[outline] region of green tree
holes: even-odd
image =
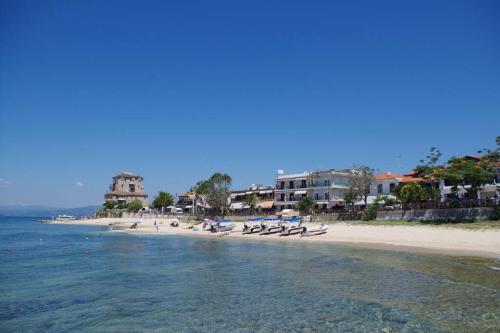
[[[245,204],[249,206],[249,208],[252,213],[255,211],[257,204],[257,197],[255,194],[245,195]]]
[[[401,189],[397,192],[397,196],[400,201],[404,204],[410,205],[419,203],[425,199],[425,192],[421,185],[413,182],[405,185],[401,187]]]
[[[362,219],[365,221],[375,220],[377,216],[377,205],[371,205],[369,206],[363,210],[362,215]]]
[[[160,209],[164,209],[168,207],[168,206],[172,206],[174,202],[174,198],[170,193],[162,191],[160,191],[158,195],[154,199],[152,204],[154,208]]]
[[[134,200],[128,203],[127,208],[128,211],[131,212],[138,212],[141,208],[142,210],[143,205],[141,201],[137,199]]]
[[[437,163],[442,155],[441,151],[435,147],[431,147],[429,153],[425,159],[420,160],[421,165],[419,165],[415,168],[417,172],[420,176],[424,178],[428,178],[428,179],[433,177],[436,170],[443,167]]]
[[[208,188],[207,199],[208,203],[216,212],[220,211],[221,215],[223,216],[229,205],[230,187],[232,182],[232,178],[227,174],[216,172],[208,180]]]
[[[107,200],[103,203],[103,207],[106,209],[110,210],[115,208],[116,206],[117,208],[118,202],[114,200]]]
[[[300,211],[306,214],[310,214],[312,213],[315,202],[314,203],[313,199],[308,196],[304,196],[299,202],[298,204],[299,208]]]
[[[441,197],[441,193],[439,189],[432,187],[425,187],[424,190],[424,199],[430,201],[435,202],[433,203],[439,202],[439,201]]]
[[[360,199],[359,194],[358,196],[358,191],[351,186],[350,186],[345,193],[343,198],[346,204],[346,205],[350,206],[352,205]]]
[[[464,157],[453,157],[448,160],[446,167],[438,170],[434,173],[436,177],[443,179],[452,186],[452,193],[458,193],[460,187],[464,189],[468,194],[469,198],[476,199],[482,186],[490,182],[494,176],[493,165],[489,159],[479,160],[471,159]]]
[[[352,174],[349,181],[349,191],[356,194],[357,197],[362,198],[366,207],[367,203],[367,199],[370,192],[371,184],[373,183],[374,175],[373,169],[366,166],[361,166],[356,169]]]
[[[190,191],[194,193],[193,212],[193,213],[197,213],[198,207],[198,202],[200,202],[203,207],[206,207],[208,193],[210,192],[210,188],[211,186],[209,181],[207,180],[201,180],[203,181],[198,181],[196,185],[192,187]]]

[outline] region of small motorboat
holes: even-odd
[[[214,233],[227,232],[232,231],[235,227],[236,225],[232,223],[230,223],[231,221],[229,220],[221,219],[217,221],[217,223],[212,225],[210,231]]]
[[[77,220],[77,218],[71,215],[59,215],[56,217],[56,221],[72,221]]]
[[[274,218],[264,218],[262,222],[261,223],[261,230],[259,234],[262,235],[266,235],[279,232],[282,231],[283,226],[282,225],[282,220]]]
[[[322,224],[318,226],[305,226],[304,225],[303,230],[301,233],[301,237],[318,235],[322,234],[327,233],[328,227],[328,225],[326,224]]]
[[[280,235],[284,236],[288,236],[294,234],[302,233],[305,227],[303,225],[302,220],[299,216],[295,216],[293,217],[285,220],[285,223],[283,223],[283,228]]]
[[[209,219],[204,219],[203,221],[202,230],[206,231],[210,231],[212,230],[212,226],[215,225],[219,224],[219,222]]]
[[[249,218],[244,224],[243,230],[243,234],[250,234],[256,232],[260,232],[262,229],[262,224],[263,218]]]

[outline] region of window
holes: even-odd
[[[283,193],[281,193],[280,197],[280,201],[284,201],[285,199],[285,194]]]
[[[329,200],[329,193],[325,193],[325,200]]]
[[[283,189],[285,188],[285,183],[283,180],[280,184],[280,188]]]
[[[135,184],[129,184],[129,191],[131,192],[135,192]]]
[[[292,189],[294,188],[294,183],[295,182],[291,181],[289,183],[289,188]]]
[[[289,201],[294,201],[294,193],[290,193],[289,196]]]
[[[378,193],[379,194],[383,193],[383,188],[382,184],[379,184],[377,185]]]
[[[395,191],[396,184],[394,183],[390,183],[390,193],[394,193]]]
[[[317,193],[315,193],[315,200],[319,200],[319,194]]]
[[[301,186],[302,188],[306,188],[307,186],[306,180],[302,180],[301,182]]]

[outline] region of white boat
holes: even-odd
[[[326,224],[320,224],[322,225],[310,226],[304,226],[304,229],[301,234],[301,238],[303,236],[311,236],[318,235],[322,234],[327,233],[328,227],[328,225]]]
[[[303,226],[302,219],[299,217],[292,217],[291,219],[287,220],[283,224],[283,228],[281,232],[281,236],[286,236],[294,234],[302,233],[303,232],[305,227]]]
[[[58,215],[55,220],[58,221],[70,221],[77,220],[77,218],[73,216],[69,215]]]
[[[261,231],[263,227],[262,224],[263,218],[251,218],[244,222],[243,233],[244,234],[250,234],[255,232],[259,232]]]
[[[282,231],[283,226],[282,225],[282,220],[274,218],[264,218],[262,222],[261,223],[261,228],[260,235],[265,235],[275,233]]]

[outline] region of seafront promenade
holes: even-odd
[[[457,255],[474,256],[500,257],[500,228],[471,230],[454,227],[428,225],[373,225],[356,222],[351,223],[341,222],[329,224],[328,233],[311,237],[301,237],[297,235],[288,236],[251,234],[247,235],[242,235],[243,222],[234,222],[237,226],[231,233],[225,233],[222,237],[203,230],[199,227],[192,229],[196,222],[180,222],[179,227],[173,227],[169,224],[176,218],[102,218],[71,221],[55,221],[50,223],[57,224],[92,225],[109,227],[112,232],[124,232],[136,235],[170,235],[235,239],[258,241],[309,242],[351,243],[372,247],[382,247],[408,251],[426,251]],[[135,222],[140,222],[135,229],[128,228]],[[119,230],[111,230],[111,227],[118,227]]]

